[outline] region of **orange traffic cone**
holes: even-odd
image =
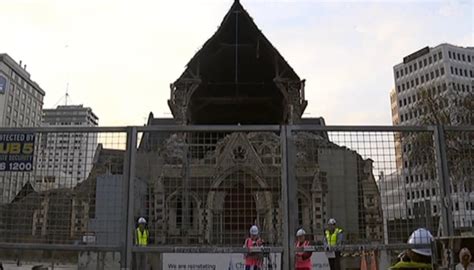
[[[360,269],[363,270],[368,270],[367,262],[366,259],[365,252],[362,252],[361,257],[361,262]]]
[[[369,269],[374,270],[378,270],[377,258],[375,250],[373,253],[372,251],[371,262],[371,268]]]

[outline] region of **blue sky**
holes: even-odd
[[[150,110],[157,116],[169,117],[167,103],[169,96],[169,84],[179,76],[188,60],[216,30],[233,1],[186,0],[162,1],[143,0],[133,1],[114,0],[54,1],[0,0],[0,24],[3,32],[0,44],[0,52],[6,52],[16,59],[25,61],[32,76],[46,91],[45,107],[55,106],[64,94],[68,82],[73,102],[91,106],[99,116],[101,125],[142,125]],[[374,125],[391,123],[389,93],[393,85],[392,67],[406,55],[427,45],[433,46],[446,42],[462,46],[474,46],[474,1],[298,1],[240,0],[259,27],[300,76],[307,79],[308,117],[324,116],[328,124],[357,124]]]

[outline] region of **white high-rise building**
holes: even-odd
[[[22,66],[22,63],[16,63],[8,54],[0,54],[0,127],[31,127],[40,126],[41,122],[41,114],[45,93],[35,81],[31,80],[30,75],[26,70],[26,65]]]
[[[393,124],[408,126],[424,124],[436,124],[438,122],[431,120],[427,123],[427,119],[434,119],[435,113],[422,104],[423,93],[428,96],[437,103],[437,111],[447,115],[447,122],[452,125],[473,125],[473,112],[467,112],[459,104],[474,92],[474,47],[460,47],[449,44],[441,44],[435,47],[426,47],[403,58],[403,62],[394,66],[393,70],[395,82],[395,87],[390,94]],[[413,146],[408,138],[396,137],[396,150],[397,170],[404,180],[404,187],[407,206],[407,218],[414,218],[418,216],[429,215],[438,216],[441,212],[441,203],[439,197],[439,187],[437,181],[436,171],[428,170],[408,157]],[[472,181],[463,181],[458,179],[458,183],[453,181],[451,188],[451,196],[453,203],[453,213],[455,228],[460,229],[474,227],[474,194],[472,190]]]
[[[55,188],[70,188],[75,186],[87,178],[92,168],[92,162],[98,143],[98,133],[60,132],[54,133],[42,134],[40,145],[40,151],[37,162],[37,169],[35,183],[35,189],[40,190]],[[98,125],[98,118],[93,112],[91,108],[80,105],[66,105],[51,109],[43,109],[43,126],[46,127],[93,127]]]
[[[0,54],[0,127],[8,128],[9,127],[37,127],[41,125],[41,120],[43,101],[45,93],[39,85],[31,79],[30,73],[26,69],[26,65],[22,65],[21,61],[18,63],[7,54]],[[0,174],[0,203],[6,203],[12,200],[26,183],[34,178],[32,172],[20,172],[2,171]]]

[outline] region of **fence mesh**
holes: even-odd
[[[474,132],[470,131],[456,130],[447,130],[445,133],[447,164],[449,175],[449,188],[450,210],[452,211],[454,232],[458,235],[474,233],[474,194],[473,190],[474,184]]]
[[[148,251],[150,264],[158,265],[174,256],[162,257],[164,251],[152,248],[185,248],[174,252],[193,253],[201,247],[224,251],[238,263],[243,262],[242,247],[252,225],[256,225],[266,246],[274,248],[272,263],[281,260],[278,253],[294,243],[285,242],[285,228],[306,229],[308,239],[317,247],[325,244],[328,219],[335,218],[338,226],[344,230],[344,246],[356,245],[365,249],[388,249],[391,245],[405,243],[412,231],[423,226],[437,236],[447,231],[443,218],[452,217],[452,224],[447,224],[453,235],[472,234],[474,225],[473,162],[473,131],[446,127],[442,142],[438,142],[436,128],[344,128],[289,126],[286,133],[270,128],[247,129],[243,128],[217,129],[168,127],[163,129],[139,128],[136,148],[127,148],[127,140],[136,129],[127,132],[70,130],[52,132],[45,129],[34,133],[34,155],[31,171],[0,171],[1,204],[0,209],[0,260],[19,257],[18,252],[4,248],[24,244],[37,244],[41,254],[21,253],[24,258],[34,257],[53,258],[46,251],[50,245],[65,245],[72,250],[103,250],[114,247],[124,254],[135,242],[126,244],[125,231],[129,215],[136,223],[128,229],[135,239],[138,217],[145,217],[150,235],[147,251],[133,249],[137,254]],[[296,193],[294,197],[289,193],[289,205],[284,205],[287,185],[294,186]],[[102,256],[98,260],[129,264],[123,258]],[[346,267],[357,267],[358,260],[346,259]],[[73,252],[57,257],[70,259],[78,254]],[[80,265],[84,252],[72,261]],[[129,204],[129,179],[133,187]],[[440,155],[440,145],[444,147],[446,156]],[[446,166],[448,179],[442,178]],[[284,210],[292,205],[287,215]]]
[[[0,242],[19,243],[78,244],[89,242],[106,245],[119,245],[120,227],[123,221],[122,190],[122,183],[123,159],[125,151],[125,133],[74,132],[38,132],[35,137],[35,150],[32,170],[27,172],[0,172],[0,189],[2,193],[2,202],[0,216]]]
[[[145,200],[141,201],[134,210],[135,221],[141,216],[148,218],[153,243],[164,245],[189,245],[242,246],[252,225],[256,225],[260,228],[262,237],[271,245],[281,244],[281,213],[280,209],[281,185],[281,155],[279,134],[270,132],[255,133],[251,132],[177,132],[173,133],[153,132],[144,132],[140,137],[136,160],[138,191]]]

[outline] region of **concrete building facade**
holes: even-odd
[[[41,119],[43,103],[45,92],[36,82],[31,79],[31,75],[26,69],[26,65],[22,65],[21,61],[18,63],[7,54],[0,54],[0,127],[37,127],[41,125]],[[0,172],[0,203],[5,203],[11,201],[17,193],[33,176],[31,172]]]
[[[474,47],[460,47],[449,44],[441,44],[435,47],[426,47],[403,58],[403,62],[394,66],[393,70],[395,86],[390,95],[393,124],[406,126],[439,124],[452,125],[472,125],[474,121],[472,111],[463,105],[467,100],[471,100],[474,92]],[[416,213],[438,217],[441,213],[437,177],[433,163],[434,157],[430,147],[425,149],[425,156],[413,156],[417,143],[422,142],[424,134],[396,134],[395,138],[397,173],[402,177],[407,204],[406,214],[403,218],[416,219]],[[471,180],[452,175],[451,194],[455,227],[459,229],[474,227],[474,196],[472,192],[472,175]],[[439,229],[435,223],[433,230]],[[417,161],[418,157],[425,161]]]
[[[37,164],[37,169],[35,173],[35,189],[42,190],[56,188],[69,188],[73,187],[87,178],[92,168],[92,162],[98,142],[98,133],[58,133],[41,134]],[[43,116],[42,126],[47,127],[91,127],[98,126],[98,118],[94,113],[91,108],[80,105],[61,105],[54,109],[43,109]]]

